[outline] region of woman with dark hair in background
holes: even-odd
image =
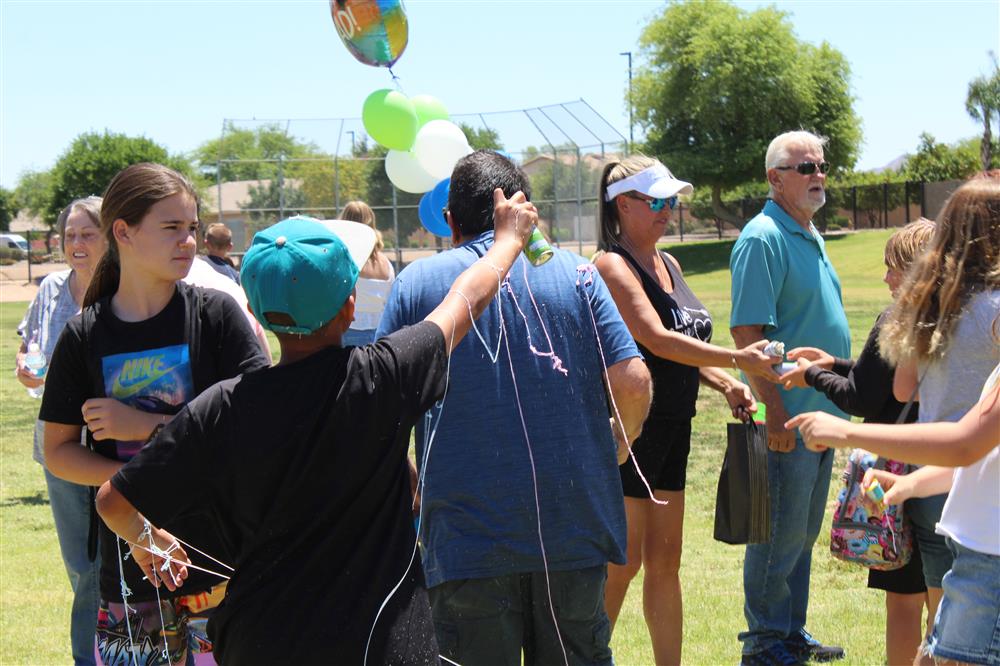
[[[766,339],[738,351],[711,345],[712,317],[685,282],[678,261],[656,247],[671,218],[679,194],[689,194],[693,186],[674,177],[658,160],[636,154],[605,166],[600,185],[599,250],[605,251],[595,262],[612,295],[625,322],[644,355],[653,380],[653,402],[641,434],[632,447],[632,458],[620,467],[628,527],[626,565],[609,565],[605,599],[606,611],[614,625],[633,576],[644,567],[643,608],[657,664],[680,664],[682,641],[682,607],[679,571],[681,558],[686,470],[699,381],[722,393],[736,418],[746,419],[757,408],[749,387],[719,368],[731,367],[772,379],[777,377],[771,366],[779,360],[762,353]],[[637,466],[648,482],[656,504],[636,470]]]
[[[382,236],[376,227],[374,211],[366,203],[359,201],[352,201],[346,204],[340,215],[340,219],[361,223],[375,230],[376,244],[367,262],[361,269],[356,286],[356,297],[355,318],[343,339],[344,346],[368,344],[372,342],[395,277],[395,271],[392,264],[382,251],[384,247]]]
[[[57,341],[68,321],[79,312],[94,272],[107,247],[107,243],[100,231],[101,197],[92,196],[72,201],[56,219],[62,249],[69,269],[51,273],[44,278],[18,329],[22,342],[16,357],[16,378],[34,395],[39,396],[45,385],[45,377],[36,377],[26,366],[25,359],[30,344],[35,343],[47,359],[51,359]],[[36,419],[33,444],[33,459],[43,466],[49,500],[63,561],[73,590],[73,600],[70,618],[70,636],[73,661],[78,665],[95,663],[94,653],[95,627],[99,604],[98,587],[99,556],[88,548],[93,500],[93,488],[58,478],[45,469],[42,449],[44,424]]]
[[[241,310],[227,294],[182,284],[194,259],[199,226],[197,197],[190,183],[181,174],[161,165],[145,163],[129,166],[116,175],[105,191],[100,220],[109,246],[89,285],[81,316],[68,323],[54,351],[40,416],[45,423],[44,442],[45,464],[53,475],[74,483],[95,486],[104,483],[188,402],[213,383],[268,364]],[[156,589],[148,583],[115,536],[101,524],[101,606],[97,620],[99,650],[104,663],[153,663],[165,656],[171,663],[184,662],[190,645],[201,651],[211,650],[204,636],[205,613],[220,602],[225,590],[218,577],[199,571],[191,574],[183,596]],[[211,516],[191,512],[168,529],[218,559],[230,561],[227,545],[220,541]],[[212,469],[191,469],[189,478],[177,480],[179,494]],[[196,555],[197,566],[218,572],[220,564]],[[87,428],[87,448],[79,445],[83,426]]]

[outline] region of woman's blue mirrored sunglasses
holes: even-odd
[[[631,198],[646,202],[649,206],[650,210],[654,212],[660,212],[665,206],[669,206],[670,210],[674,210],[676,207],[678,202],[678,198],[676,195],[668,198],[647,198],[632,195]]]

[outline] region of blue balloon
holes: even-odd
[[[419,219],[425,228],[434,235],[447,238],[451,238],[451,231],[444,218],[442,210],[443,207],[434,205],[433,195],[434,189],[425,193],[420,200],[418,210]]]
[[[442,210],[448,206],[448,200],[450,189],[450,176],[437,183],[431,191],[431,196],[435,211],[439,216],[441,221],[447,226]]]

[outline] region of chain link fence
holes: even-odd
[[[421,196],[396,189],[385,174],[384,151],[367,138],[360,118],[344,119],[225,120],[221,138],[238,130],[275,129],[298,145],[309,146],[309,157],[283,156],[265,159],[219,159],[215,166],[215,184],[205,192],[204,222],[223,221],[233,232],[236,250],[245,249],[256,231],[293,214],[307,214],[322,218],[335,218],[349,200],[363,200],[373,208],[385,243],[398,266],[448,246],[448,241],[428,232],[419,221],[418,206]],[[464,128],[472,144],[495,148],[507,154],[525,170],[531,182],[533,202],[538,206],[543,230],[555,244],[588,256],[596,246],[599,181],[604,164],[628,153],[628,140],[583,100],[502,112],[452,115],[452,120]],[[826,203],[814,220],[822,232],[898,227],[920,216],[934,217],[960,180],[941,183],[899,182],[850,187],[828,186]],[[709,206],[687,201],[680,206],[667,233],[672,241],[737,235],[738,227],[717,219]],[[745,221],[762,209],[764,197],[724,201],[726,208]]]
[[[360,119],[254,120],[231,119],[224,121],[222,139],[237,130],[279,129],[298,145],[309,145],[310,157],[280,156],[266,159],[219,159],[215,166],[215,185],[204,192],[203,222],[223,221],[233,231],[235,248],[244,250],[256,231],[290,215],[306,214],[324,218],[335,218],[348,201],[363,200],[373,208],[386,245],[400,264],[447,246],[446,240],[430,234],[419,221],[418,205],[422,195],[404,192],[394,187],[384,172],[384,151],[373,145],[365,134]],[[538,206],[543,230],[555,243],[583,252],[596,238],[597,190],[603,164],[628,152],[626,139],[585,101],[578,101],[503,112],[452,115],[452,121],[464,128],[472,144],[499,149],[519,164],[530,178],[533,202]]]

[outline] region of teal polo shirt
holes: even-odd
[[[731,327],[750,325],[763,326],[766,339],[784,341],[786,350],[802,346],[818,347],[837,357],[850,359],[850,331],[842,301],[840,281],[826,253],[823,239],[811,224],[807,232],[775,202],[769,199],[762,211],[746,224],[734,246],[731,255],[732,293]],[[823,393],[808,387],[780,391],[785,408],[790,417],[808,411],[823,411],[847,418]]]

